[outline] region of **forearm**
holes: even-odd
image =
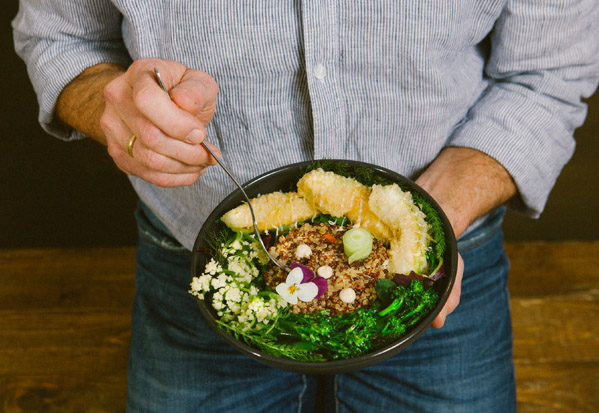
[[[506,202],[518,192],[515,183],[509,174],[496,160],[477,150],[461,147],[448,147],[443,150],[436,159],[422,174],[416,181],[421,186],[438,202],[448,217],[457,237],[461,234],[474,220]]]
[[[67,85],[60,94],[56,107],[56,116],[64,123],[75,129],[83,132],[99,142],[106,144],[106,138],[100,126],[100,120],[105,108],[104,89],[108,83],[123,73],[125,69],[118,65],[109,63],[101,63],[87,69]]]

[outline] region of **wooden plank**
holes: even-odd
[[[516,373],[518,409],[520,413],[553,412],[598,412],[599,408],[599,327],[596,318],[599,308],[599,242],[573,242],[556,243],[540,242],[506,243],[506,250],[511,261],[509,286],[512,298],[511,302],[514,336],[514,360]]]
[[[516,364],[518,413],[556,413],[599,412],[599,363],[571,363],[546,363],[524,365]]]
[[[520,362],[562,362],[599,361],[599,324],[595,319],[599,306],[599,242],[541,243],[509,244],[505,246],[512,263],[509,286],[512,297],[511,301],[514,332],[514,358]]]
[[[0,272],[2,279],[0,286],[0,310],[7,310],[35,308],[79,308],[88,307],[117,308],[121,309],[130,307],[134,291],[135,261],[135,249],[131,247],[114,248],[60,249],[6,250],[0,252]]]
[[[39,376],[24,374],[4,378],[0,378],[0,411],[7,413],[41,412],[46,413],[56,412],[65,413],[109,413],[124,412],[126,403],[126,378],[119,370],[116,374],[95,380],[67,375],[48,374]]]
[[[511,263],[509,285],[512,297],[545,297],[557,295],[572,294],[583,299],[586,294],[597,296],[599,289],[599,241],[582,242],[578,241],[569,241],[567,242],[522,242],[506,243],[505,248]]]
[[[12,250],[0,251],[0,272],[2,279],[0,286],[0,412],[121,412],[125,410],[127,356],[130,339],[130,311],[134,290],[135,252],[133,247],[119,248]]]
[[[579,299],[575,297],[555,297],[545,300],[536,298],[532,299],[512,298],[512,321],[514,333],[514,360],[521,363],[570,362],[599,362],[599,324],[596,320],[599,308],[599,294],[592,299],[585,295],[584,299]]]
[[[114,361],[124,362],[121,367],[125,367],[130,339],[130,316],[128,312],[122,313],[95,311],[81,311],[73,312],[61,311],[43,312],[36,310],[24,310],[16,314],[5,311],[0,312],[1,321],[0,352],[1,375],[19,374],[23,372],[30,374],[42,374],[50,372],[54,374],[77,374],[90,377],[114,368]]]

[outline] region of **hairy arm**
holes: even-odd
[[[456,238],[475,220],[503,204],[516,194],[517,190],[514,182],[509,174],[502,165],[489,156],[477,150],[463,147],[449,147],[444,149],[436,159],[416,181],[421,186],[430,193],[443,209],[451,222]]]
[[[105,108],[104,90],[107,84],[124,73],[125,69],[118,65],[107,63],[103,63],[88,68],[66,86],[62,91],[57,101],[56,112],[57,117],[64,123],[73,128],[83,132],[95,140],[105,145],[107,144],[106,137],[102,130],[100,121]]]

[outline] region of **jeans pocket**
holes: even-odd
[[[501,228],[504,216],[505,216],[506,208],[502,206],[491,212],[483,222],[476,228],[458,240],[458,251],[463,254],[468,251],[476,248],[492,239]]]
[[[135,218],[137,223],[138,235],[141,241],[148,242],[166,250],[179,253],[190,253],[187,249],[178,242],[166,227],[146,205],[140,201],[135,212]]]

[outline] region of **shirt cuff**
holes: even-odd
[[[39,110],[38,120],[45,131],[50,134],[64,140],[76,140],[86,138],[85,134],[66,125],[55,117],[56,105],[59,95],[66,86],[86,69],[99,63],[114,63],[126,67],[131,64],[131,58],[125,53],[108,45],[101,45],[100,50],[89,50],[83,44],[63,50],[46,51],[34,65],[29,69],[31,77],[38,96]],[[54,45],[49,49],[56,49]]]
[[[478,150],[493,158],[503,166],[512,177],[518,189],[518,195],[509,204],[512,209],[534,218],[538,218],[545,206],[548,197],[562,168],[570,159],[575,148],[572,125],[565,124],[550,110],[533,96],[527,96],[528,92],[509,87],[495,87],[491,86],[486,93],[470,110],[465,121],[458,126],[448,141],[448,146],[466,147]],[[586,105],[580,104],[574,109],[570,105],[578,124],[582,124],[586,113]]]

